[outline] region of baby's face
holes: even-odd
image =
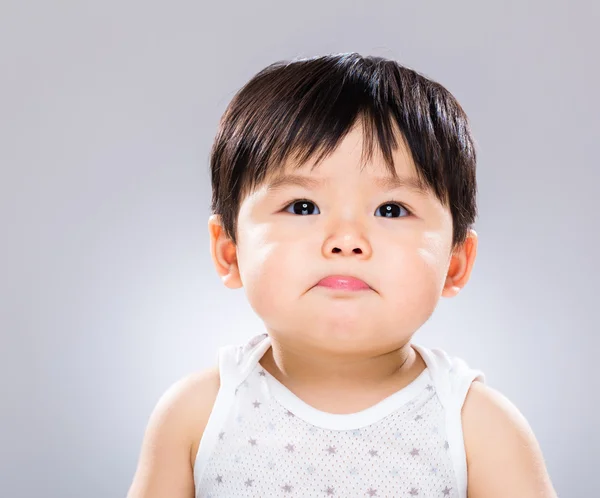
[[[297,169],[288,168],[276,178],[271,178],[244,199],[239,211],[237,256],[240,276],[251,306],[264,322],[271,335],[283,343],[339,351],[381,351],[404,342],[431,316],[441,295],[450,263],[452,236],[452,220],[450,212],[433,194],[385,184],[391,175],[378,151],[361,172],[362,133],[358,126],[346,137],[337,150],[311,172],[310,165]],[[336,275],[357,277],[367,283],[371,289],[357,291],[339,290],[317,285],[322,278]],[[399,178],[416,178],[414,166],[404,149],[399,149],[393,156]]]

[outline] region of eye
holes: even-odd
[[[379,216],[386,217],[390,218],[399,217],[402,210],[406,211],[409,216],[410,212],[403,206],[397,203],[393,202],[389,202],[384,204],[383,204],[377,208],[375,212],[375,216]]]
[[[290,212],[292,214],[300,215],[304,215],[321,214],[317,206],[313,202],[306,200],[296,200],[288,205],[285,209],[286,212]]]

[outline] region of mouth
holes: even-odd
[[[324,278],[319,281],[316,286],[337,290],[353,292],[359,291],[372,290],[372,289],[367,283],[360,279],[352,276],[336,275],[332,275]]]

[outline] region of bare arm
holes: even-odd
[[[172,385],[161,397],[150,417],[143,440],[139,461],[127,498],[194,498],[195,493],[193,472],[194,454],[207,422],[219,388],[219,380],[218,367],[190,375]]]
[[[551,483],[539,445],[527,421],[514,405],[501,394],[480,382],[474,382],[471,386],[463,407],[462,415],[468,470],[468,498],[504,498],[508,497],[531,498],[557,498],[556,494]]]

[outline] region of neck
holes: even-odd
[[[371,389],[393,384],[406,384],[415,379],[424,367],[424,362],[408,342],[390,351],[355,354],[339,354],[329,351],[319,351],[300,345],[291,346],[277,341],[271,335],[271,346],[261,360],[261,365],[287,387],[310,386],[325,391],[332,389],[343,390]]]

